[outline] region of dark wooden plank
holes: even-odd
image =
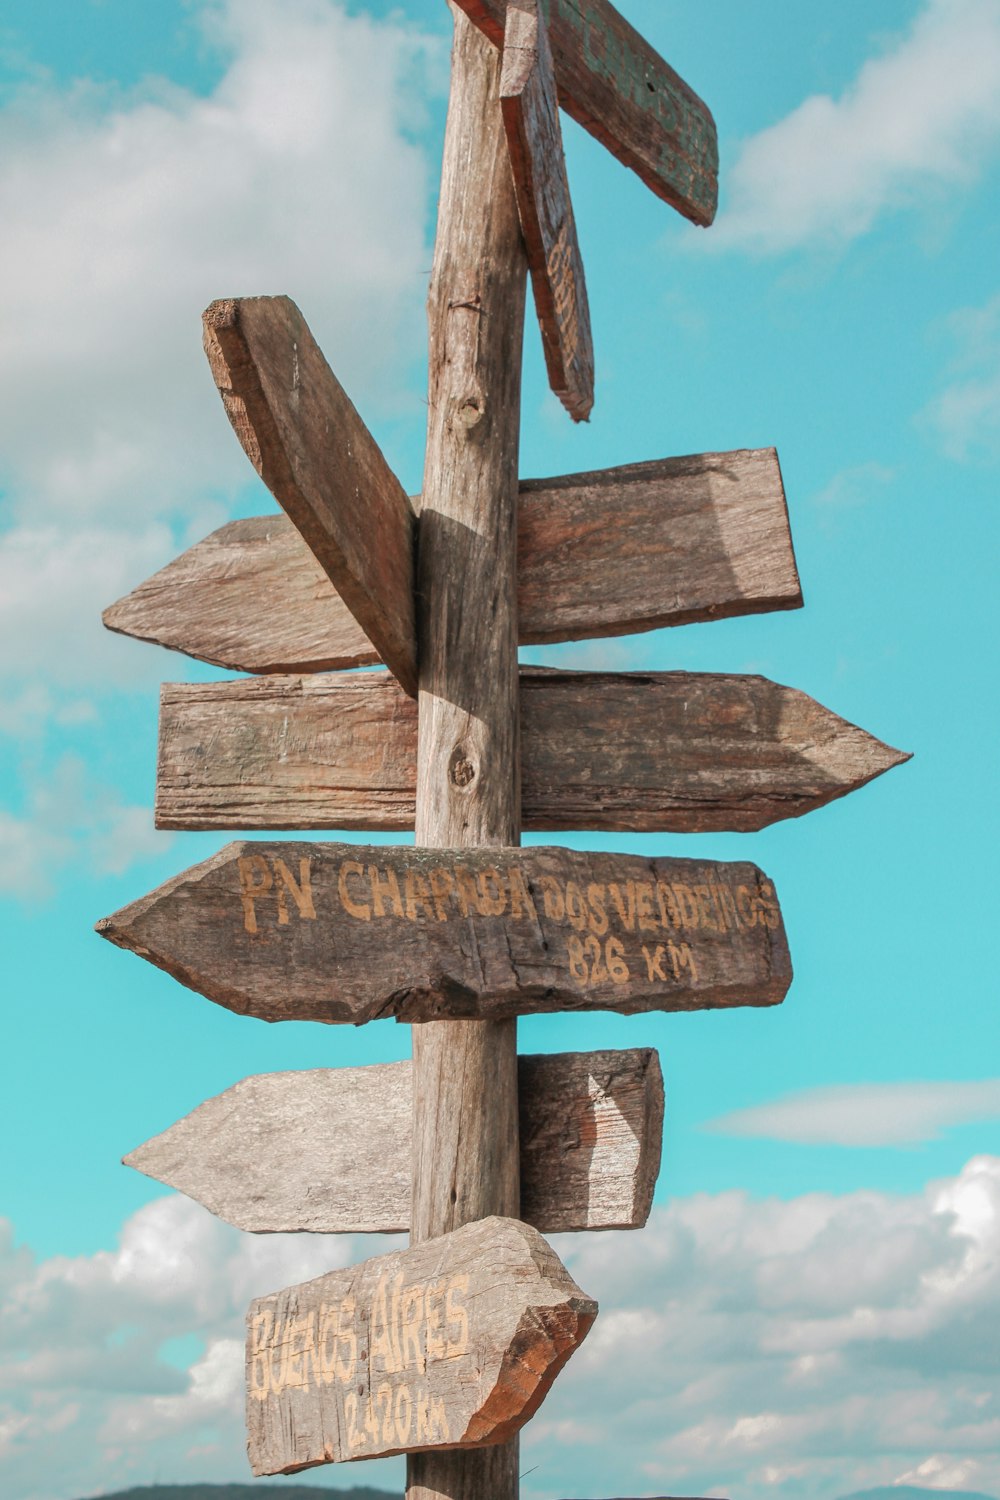
[[[237,436],[254,466],[290,518],[363,631],[408,693],[416,693],[416,639],[414,605],[414,524],[409,500],[361,418],[331,371],[296,305],[286,296],[215,301],[204,314],[205,347],[214,378]]]
[[[326,1463],[438,1448],[465,1448],[505,1442],[535,1413],[560,1370],[592,1327],[598,1305],[583,1293],[536,1230],[509,1218],[491,1217],[420,1244],[255,1300],[248,1311],[246,1352],[248,1452],[254,1475],[288,1473]]]
[[[823,806],[909,758],[799,692],[756,676],[685,673],[568,673],[521,669],[523,822],[529,830],[751,831]],[[416,710],[386,673],[341,677],[271,678],[199,685],[165,685],[162,692],[160,761],[156,805],[157,827],[172,829],[410,829],[414,820]]]
[[[396,1233],[409,1231],[413,1119],[412,1065],[401,1062],[374,1066],[250,1076],[207,1102],[123,1158],[126,1164],[192,1198],[226,1221],[248,1232]],[[542,1232],[641,1228],[648,1217],[660,1162],[664,1097],[657,1053],[650,1049],[519,1057],[521,1217]]]
[[[675,625],[798,607],[802,604],[778,459],[774,448],[675,458],[521,484],[518,513],[518,619],[521,644],[613,636]],[[172,648],[230,670],[260,673],[309,672],[374,664],[379,656],[287,518],[278,515],[231,522],[208,536],[103,613],[109,629]]]
[[[565,165],[552,56],[538,0],[512,0],[507,9],[500,94],[520,220],[525,242],[550,386],[575,421],[587,420],[594,404],[594,355],[584,272]]]
[[[607,0],[541,0],[549,27],[560,105],[644,181],[649,188],[698,225],[710,225],[716,213],[718,185],[718,150],[715,123],[707,106]],[[506,0],[457,0],[465,12],[497,46],[502,45]]]
[[[372,1020],[498,1019],[529,1013],[605,1009],[624,1014],[780,1003],[792,978],[786,940],[773,885],[756,866],[585,852],[560,848],[433,849],[285,842],[233,844],[98,924],[99,932],[227,1008],[263,1019],[361,1023]]]

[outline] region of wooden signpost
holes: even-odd
[[[684,673],[612,674],[521,669],[521,824],[535,832],[582,828],[604,831],[754,831],[783,818],[798,816],[851,792],[909,757],[840,718],[804,694],[758,677]],[[164,829],[312,829],[410,830],[416,819],[418,719],[416,708],[387,673],[343,676],[277,677],[208,684],[166,684],[162,689],[155,823]]]
[[[249,1456],[254,1475],[294,1472],[316,1464],[435,1448],[453,1449],[505,1442],[534,1413],[566,1360],[586,1336],[598,1311],[595,1303],[581,1292],[537,1231],[517,1220],[489,1217],[405,1251],[396,1252],[254,1301],[248,1313],[247,1365]]]
[[[583,267],[565,168],[554,70],[545,21],[539,10],[539,0],[520,0],[506,9],[500,101],[550,384],[574,420],[587,420],[594,402],[594,358]]]
[[[410,1170],[414,1106],[411,1063],[256,1075],[233,1086],[125,1157],[125,1163],[190,1196],[236,1227],[252,1232],[399,1233],[410,1228]],[[648,1216],[660,1163],[664,1098],[658,1055],[651,1049],[518,1057],[521,1217],[544,1233],[642,1227]]]
[[[410,501],[288,297],[215,301],[205,315],[205,348],[227,413],[247,454],[287,515],[224,526],[105,612],[107,626],[237,670],[272,676],[164,688],[156,817],[161,828],[415,830],[416,848],[292,842],[234,844],[100,923],[98,930],[229,1009],[266,1020],[411,1021],[413,1064],[253,1077],[207,1102],[125,1159],[249,1231],[410,1232],[411,1248],[256,1299],[247,1318],[247,1411],[251,1465],[257,1475],[406,1451],[408,1500],[517,1500],[518,1435],[597,1314],[538,1231],[639,1227],[648,1215],[660,1151],[664,1099],[658,1061],[649,1050],[518,1059],[516,1016],[551,1011],[665,1011],[780,1003],[792,974],[775,886],[756,866],[519,846],[521,829],[748,830],[825,805],[908,758],[796,691],[754,676],[518,671],[517,645],[632,632],[801,604],[777,455],[769,449],[710,454],[518,483],[521,347],[529,269],[551,383],[576,420],[593,406],[594,363],[583,272],[562,152],[557,103],[692,222],[710,224],[718,195],[715,125],[705,105],[606,0],[449,0],[456,29],[429,315],[429,414],[422,495]],[[338,677],[330,671],[382,661],[390,671]]]
[[[517,606],[519,642],[525,644],[614,636],[676,625],[802,606],[777,453],[764,449],[681,457],[519,484],[517,526]],[[107,628],[179,650],[223,668],[254,673],[313,672],[375,664],[379,655],[292,524],[282,515],[229,522],[103,612]]]
[[[235,844],[100,923],[97,930],[223,1006],[260,1019],[360,1024],[372,1020],[494,1019],[555,1011],[607,1009],[626,1014],[780,1003],[792,978],[787,945],[774,887],[755,866],[589,853],[559,848],[434,850],[315,843]]]

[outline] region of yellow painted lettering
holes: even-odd
[[[417,871],[407,870],[405,878],[405,899],[406,915],[409,920],[414,921],[418,920],[417,913],[418,907],[422,908],[429,916],[433,915],[429,885]]]
[[[348,884],[349,876],[364,880],[364,867],[357,861],[344,861],[340,867],[338,886],[339,897],[343,908],[348,915],[358,920],[371,921],[371,909],[368,904],[356,901],[351,894]]]
[[[368,865],[368,875],[371,888],[375,915],[379,917],[385,916],[385,906],[384,897],[388,897],[394,907],[395,915],[402,917],[404,913],[403,903],[396,874],[389,866],[383,879],[376,864]]]
[[[239,856],[238,865],[241,889],[241,896],[245,931],[254,935],[258,930],[255,906],[255,900],[263,895],[271,889],[273,877],[265,859],[259,855]],[[253,879],[255,874],[259,876],[258,880]]]
[[[459,1294],[468,1295],[469,1277],[463,1273],[453,1277],[446,1293],[446,1317],[449,1330],[454,1324],[458,1326],[458,1333],[452,1335],[448,1350],[450,1356],[466,1353],[468,1347],[469,1324],[466,1309],[456,1299]]]
[[[275,859],[274,869],[281,882],[277,889],[278,921],[280,925],[289,925],[289,915],[286,895],[291,895],[299,915],[300,919],[316,919],[311,886],[311,860],[307,857],[299,859],[299,879],[297,883],[283,858]]]
[[[433,898],[435,913],[439,921],[447,921],[449,914],[448,899],[454,891],[454,881],[449,871],[438,867],[430,869],[429,878]]]

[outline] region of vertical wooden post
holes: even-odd
[[[416,843],[432,847],[515,845],[521,840],[517,670],[516,521],[522,344],[527,269],[499,103],[500,54],[452,4],[455,33],[435,258],[429,298],[429,423],[419,540],[420,676]],[[413,1027],[414,1103],[412,1241],[419,1242],[491,1213],[519,1216],[516,1022],[430,1022]],[[407,1500],[514,1500],[518,1493],[518,1443],[487,1448],[409,1456]]]

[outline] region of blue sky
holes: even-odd
[[[916,758],[848,799],[753,836],[567,838],[587,845],[754,860],[775,878],[797,977],[781,1008],[700,1016],[547,1017],[521,1023],[521,1050],[656,1045],[668,1086],[665,1148],[654,1222],[642,1233],[559,1245],[606,1313],[525,1438],[526,1494],[656,1492],[827,1497],[894,1480],[1000,1492],[1000,1395],[982,1327],[1000,1314],[1000,1015],[989,939],[995,925],[996,492],[1000,450],[1000,15],[995,0],[886,0],[863,8],[625,0],[623,11],[710,103],[719,125],[723,185],[717,225],[695,231],[568,120],[563,129],[594,324],[598,398],[590,425],[574,428],[546,387],[536,327],[527,326],[521,473],[547,475],[684,453],[775,444],[783,466],[805,609],[530,653],[550,664],[760,672],[808,693]],[[218,295],[291,294],[406,487],[420,488],[425,298],[447,77],[448,14],[442,1],[203,0],[138,7],[121,0],[39,0],[0,19],[0,246],[5,308],[0,324],[0,897],[8,1023],[0,1101],[5,1124],[0,1272],[15,1317],[0,1353],[0,1469],[13,1500],[57,1500],[151,1479],[241,1478],[239,1323],[249,1296],[375,1251],[370,1242],[247,1241],[117,1164],[125,1151],[249,1072],[397,1059],[409,1051],[405,1027],[269,1026],[230,1015],[92,935],[92,922],[218,848],[225,838],[152,831],[157,683],[212,675],[194,662],[102,632],[99,610],[228,517],[272,508],[229,431],[200,350],[200,310]],[[323,1484],[398,1483],[396,1467],[313,1473]],[[623,1365],[646,1384],[606,1395],[607,1370]]]

